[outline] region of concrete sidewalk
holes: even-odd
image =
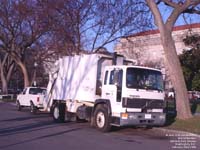
[[[167,135],[168,134],[174,134],[179,135],[179,134],[183,135],[184,134],[185,135],[197,137],[199,139],[200,139],[200,135],[198,134],[193,133],[184,131],[177,130],[169,129],[158,127],[157,128],[153,128],[153,130],[158,131],[160,131]]]

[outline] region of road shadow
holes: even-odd
[[[16,126],[6,127],[8,128],[0,128],[0,136],[5,136],[17,134],[23,133],[27,133],[40,130],[45,129],[52,128],[56,126],[56,124],[55,124],[51,121],[42,121],[44,122],[32,123],[28,123]]]
[[[0,137],[3,136],[15,135],[16,134],[29,133],[42,130],[46,130],[52,128],[57,128],[61,126],[67,126],[65,127],[73,125],[73,127],[79,127],[84,128],[85,126],[86,125],[78,124],[75,122],[70,122],[68,121],[64,123],[55,123],[55,122],[51,120],[46,120],[48,121],[41,121],[34,123],[28,123],[16,126],[13,126],[5,128],[0,128]]]
[[[135,127],[113,127],[111,133],[116,134],[121,134],[125,135],[132,136],[144,137],[149,139],[164,140],[168,140],[168,136],[167,138],[166,135],[162,132],[158,132],[160,131],[156,130],[152,127],[139,127],[133,126]]]
[[[42,114],[38,114],[29,116],[13,118],[8,119],[0,120],[2,122],[7,122],[20,121],[24,121],[33,119],[42,118],[46,118],[50,116],[50,114],[46,113],[40,113]]]
[[[52,137],[60,136],[67,133],[75,131],[81,130],[81,128],[72,128],[74,129],[70,129],[54,133],[41,136],[26,140],[19,142],[17,142],[12,144],[1,146],[0,145],[0,149],[6,148],[14,146],[23,144],[36,141]]]

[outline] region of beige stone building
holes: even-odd
[[[115,47],[115,51],[126,56],[127,57],[133,59],[135,59],[139,65],[149,66],[153,66],[159,68],[163,68],[164,66],[164,52],[161,44],[160,35],[158,30],[152,30],[148,31],[142,32],[125,37],[121,38],[119,42],[117,43]],[[177,51],[177,54],[181,54],[184,49],[189,49],[189,47],[185,46],[183,42],[183,40],[187,35],[200,34],[200,23],[196,23],[198,24],[193,24],[187,25],[177,26],[173,28],[173,36],[175,43]]]
[[[152,30],[148,31],[142,32],[125,37],[121,38],[119,42],[115,45],[115,52],[122,54],[131,59],[132,59],[136,60],[137,64],[137,65],[141,65],[145,66],[154,67],[161,69],[162,69],[164,75],[165,81],[169,81],[167,70],[165,69],[164,62],[164,53],[162,45],[161,46],[160,34],[158,30]],[[200,23],[195,23],[197,24],[193,24],[178,26],[174,27],[172,35],[175,42],[176,50],[177,50],[177,54],[181,54],[183,50],[186,50],[190,48],[184,45],[183,39],[188,35],[191,35],[200,34]],[[170,82],[166,82],[168,83],[165,87],[169,88],[172,86]]]

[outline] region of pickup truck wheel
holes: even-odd
[[[65,106],[64,108],[62,104],[55,103],[53,107],[53,109],[52,113],[54,122],[61,123],[65,122]]]
[[[30,102],[30,111],[32,114],[36,114],[37,109],[34,105],[33,102]]]
[[[20,111],[21,111],[22,107],[19,101],[16,102],[17,106],[17,110]]]
[[[97,129],[103,132],[109,132],[111,128],[109,115],[108,114],[108,110],[105,106],[101,105],[98,105],[95,110],[94,115],[94,124]]]

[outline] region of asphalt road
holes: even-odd
[[[35,115],[30,114],[28,109],[25,109],[20,112],[16,111],[16,109],[13,103],[6,103],[0,102],[0,150],[158,150],[160,149],[165,150],[176,149],[177,143],[179,144],[181,142],[173,141],[179,138],[174,135],[169,133],[165,133],[155,129],[133,128],[115,128],[112,132],[106,133],[102,133],[93,128],[89,126],[89,123],[83,123],[68,122],[60,124],[55,124],[49,114],[45,113],[39,113]],[[200,147],[199,145],[200,141],[198,138],[193,138],[193,148],[198,150]],[[190,143],[190,149],[192,148]]]

